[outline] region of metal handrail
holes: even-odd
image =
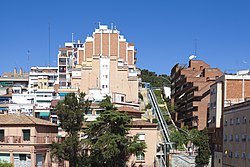
[[[170,135],[167,123],[166,122],[159,107],[157,102],[156,99],[155,95],[152,89],[149,89],[149,98],[153,108],[156,114],[157,118],[158,121],[162,130],[163,134],[164,142],[166,143],[170,143],[169,146],[170,144],[170,149],[172,149],[172,145],[170,139]]]

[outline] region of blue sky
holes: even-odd
[[[172,67],[177,63],[183,64],[188,63],[188,57],[195,52],[195,39],[197,39],[197,58],[205,61],[213,67],[217,67],[224,71],[230,72],[242,69],[249,69],[250,59],[250,1],[246,0],[155,0],[128,0],[124,1],[106,0],[87,1],[79,0],[72,1],[64,0],[26,0],[24,1],[17,0],[13,1],[1,1],[0,10],[0,31],[0,48],[1,50],[0,73],[7,71],[12,71],[14,67],[18,68],[22,67],[27,71],[30,66],[44,66],[49,64],[49,37],[48,28],[50,23],[50,43],[51,64],[55,66],[59,46],[63,46],[64,42],[71,40],[71,34],[73,31],[75,39],[79,39],[84,40],[89,33],[90,36],[99,23],[111,25],[112,22],[121,33],[126,36],[127,41],[134,42],[137,49],[137,66],[141,68],[146,68],[159,74],[164,73],[169,74]],[[29,58],[27,53],[29,49],[30,53]]]

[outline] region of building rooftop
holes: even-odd
[[[159,125],[157,123],[153,123],[142,120],[136,120],[132,122],[132,127],[156,127]]]
[[[57,126],[57,125],[45,120],[39,119],[34,117],[23,115],[0,115],[0,126],[5,125],[40,125],[53,126]]]
[[[122,107],[118,107],[117,109],[119,112],[123,112],[134,113],[145,113],[137,109],[130,107],[124,106],[120,106]]]
[[[13,72],[4,72],[0,78],[0,81],[28,81],[29,77],[29,73],[28,72],[24,72],[22,71],[24,70],[20,69],[19,73],[16,68],[15,68]]]

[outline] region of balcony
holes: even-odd
[[[4,136],[4,137],[0,139],[0,145],[3,144],[51,144],[53,142],[59,142],[59,138],[55,137],[44,136],[42,137],[30,136],[30,140],[24,140],[23,137],[19,136]]]

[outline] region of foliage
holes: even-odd
[[[210,154],[211,154],[209,147],[209,142],[207,129],[202,130],[204,131],[200,131],[199,136],[199,140],[195,141],[198,143],[196,143],[198,147],[198,154],[195,159],[195,162],[197,166],[207,166],[209,163]]]
[[[84,100],[85,96],[85,94],[84,93],[80,93],[78,97],[75,93],[71,93],[67,95],[66,95],[64,100],[59,102],[56,107],[55,109],[59,119],[60,120],[62,129],[66,131],[67,133],[66,139],[60,144],[58,143],[52,143],[51,149],[52,157],[60,161],[63,160],[68,160],[70,165],[70,166],[75,167],[80,165],[77,164],[79,164],[78,160],[80,156],[79,151],[80,147],[80,143],[78,137],[78,133],[81,129],[82,127],[82,123],[84,120],[84,113],[88,111],[90,107],[90,102]]]
[[[116,110],[117,108],[113,105],[111,101],[111,97],[107,95],[106,95],[104,99],[99,103],[99,106],[105,109],[106,110]]]
[[[176,130],[174,130],[173,132],[172,130],[170,137],[170,141],[176,143],[173,145],[175,149],[176,149],[183,146],[184,143],[185,145],[186,141],[186,135],[183,135],[180,131]]]
[[[90,106],[90,104],[89,102],[84,100],[85,94],[83,93],[80,94],[78,98],[76,95],[77,94],[71,93],[67,95],[66,95],[64,100],[59,102],[58,103],[55,109],[56,111],[56,113],[61,123],[61,127],[70,135],[76,134],[81,129],[82,123],[84,119],[84,113],[89,110]]]
[[[12,167],[12,164],[4,161],[2,161],[4,162],[0,161],[0,167]]]
[[[143,102],[143,96],[139,91],[138,96]]]
[[[154,72],[152,72],[146,69],[142,69],[141,72],[141,76],[142,82],[146,82],[150,83],[152,87],[157,87],[170,86],[170,77],[165,74],[158,75]]]
[[[149,102],[145,107],[145,109],[151,109],[152,107],[152,106]]]
[[[162,92],[159,88],[159,90],[157,89],[154,90],[154,91],[156,98],[156,99],[159,105],[160,104],[164,104],[164,102],[161,96]]]
[[[82,122],[84,121],[83,117],[83,113],[89,110],[90,103],[84,100],[85,94],[80,94],[78,98],[75,94],[70,94],[65,97],[66,98],[55,107],[62,125],[67,133],[66,139],[61,143],[52,143],[51,150],[52,158],[59,160],[57,161],[68,160],[71,167],[78,167],[82,166],[89,167],[101,166],[106,167],[112,166],[116,167],[125,166],[126,163],[131,155],[144,152],[146,148],[145,143],[138,141],[138,136],[128,136],[129,126],[131,123],[131,117],[128,117],[126,114],[115,111],[115,107],[111,103],[110,97],[106,97],[101,104],[103,108],[107,109],[106,111],[102,112],[98,118],[93,122],[87,125],[87,129],[84,131],[86,138],[80,141],[78,137],[78,133],[81,129]],[[114,110],[107,110],[112,109]]]
[[[97,120],[88,125],[88,127],[85,132],[88,137],[84,142],[88,143],[88,148],[90,148],[90,153],[88,159],[90,167],[98,166],[107,167],[111,166],[116,167],[125,166],[130,156],[133,154],[144,152],[146,147],[144,142],[137,142],[138,136],[127,136],[130,127],[126,126],[131,124],[131,118],[125,114],[110,110],[101,113]]]
[[[158,120],[155,118],[153,118],[152,121],[152,123],[158,123]]]

